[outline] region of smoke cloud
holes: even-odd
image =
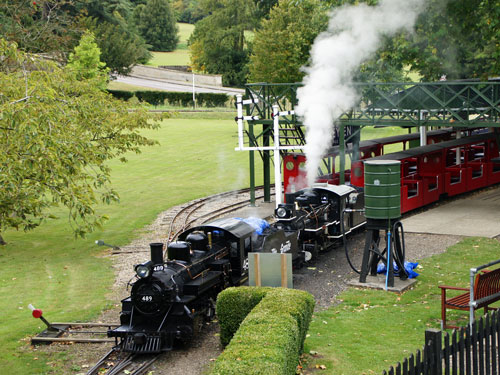
[[[380,46],[383,36],[393,34],[402,29],[412,30],[418,14],[423,10],[424,0],[381,0],[377,6],[369,6],[365,4],[337,8],[331,14],[328,29],[317,37],[311,49],[311,65],[304,68],[306,75],[303,81],[304,86],[298,89],[298,105],[295,112],[302,117],[307,130],[305,151],[307,159],[306,168],[309,187],[314,182],[321,159],[327,152],[332,142],[335,122],[341,115],[356,104],[358,95],[352,84],[353,77],[360,65],[374,54]]]

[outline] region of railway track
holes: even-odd
[[[96,323],[61,322],[49,323],[47,321],[48,327],[38,335],[33,337],[31,340],[32,344],[44,344],[56,342],[63,343],[98,343],[115,342],[115,340],[107,337],[107,330],[118,327],[118,324]]]
[[[176,239],[179,234],[195,225],[210,221],[240,208],[244,207],[250,203],[250,199],[244,196],[251,190],[248,188],[227,192],[196,200],[182,207],[170,217],[170,223],[167,238],[167,244]],[[209,204],[219,201],[233,199],[236,201],[229,204],[226,204],[222,207],[216,208]],[[263,190],[263,186],[259,186],[255,188],[256,191]],[[255,197],[258,199],[263,198],[263,195],[260,195]]]
[[[115,347],[103,356],[87,373],[87,375],[119,375],[123,374],[130,375],[141,375],[145,373],[158,358],[161,354],[151,355],[141,355],[126,353]]]

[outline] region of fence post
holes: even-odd
[[[441,356],[442,338],[442,331],[435,329],[427,329],[425,332],[425,342],[429,347],[429,356],[427,359],[428,363],[429,375],[442,375],[442,360]]]

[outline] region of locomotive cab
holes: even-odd
[[[364,223],[364,217],[356,210],[364,208],[364,197],[362,191],[346,185],[333,185],[326,183],[316,183],[310,188],[286,195],[286,203],[279,206],[275,212],[277,217],[277,227],[282,228],[286,231],[301,231],[299,240],[303,245],[303,252],[310,252],[314,254],[320,250],[326,250],[336,243],[342,236],[342,229],[347,233]],[[343,219],[343,226],[340,224]]]

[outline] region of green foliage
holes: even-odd
[[[192,93],[186,92],[178,92],[156,91],[148,90],[150,91],[141,91],[129,92],[121,90],[109,90],[107,91],[117,98],[122,99],[129,99],[135,95],[140,101],[143,101],[155,106],[164,104],[179,105],[186,107],[193,106],[193,100]],[[228,94],[216,93],[198,93],[196,96],[197,105],[209,107],[223,107],[229,99]]]
[[[134,97],[134,92],[122,90],[108,89],[107,91],[114,97],[118,99],[125,100],[127,100],[133,97]]]
[[[250,75],[249,80],[255,82],[270,82],[275,83],[300,82],[305,74],[299,69],[308,63],[311,45],[318,34],[326,28],[328,20],[327,13],[327,8],[323,6],[321,0],[306,0],[299,2],[292,0],[284,0],[271,10],[268,20],[264,20],[260,29],[256,31],[253,43],[252,55],[250,59]]]
[[[445,75],[448,79],[471,78],[477,77],[483,79],[500,75],[500,2],[493,0],[459,0],[444,2],[440,0],[428,0],[426,4],[426,8],[417,21],[414,35],[398,36],[394,45],[396,53],[383,59],[387,62],[396,59],[422,75],[424,80],[436,80]]]
[[[35,53],[45,53],[49,52],[55,54],[69,52],[73,46],[77,43],[81,30],[73,14],[69,11],[72,7],[73,1],[69,0],[50,1],[46,0],[18,0],[14,1],[10,0],[0,0],[0,35],[9,41],[17,43],[20,49]]]
[[[189,40],[191,55],[191,65],[195,70],[212,74],[222,74],[224,86],[240,86],[246,82],[248,71],[247,67],[249,52],[245,37],[245,30],[252,30],[255,26],[257,21],[255,17],[256,8],[254,3],[246,0],[204,0],[203,4],[207,10],[211,10],[210,15],[196,23],[194,31]]]
[[[232,322],[228,329],[233,330],[242,317],[242,312],[237,308],[243,308],[244,312],[257,302],[256,305],[241,323],[229,344],[217,360],[210,374],[295,374],[306,333],[314,310],[314,298],[307,292],[292,289],[272,288],[259,288],[254,292],[242,288],[243,297],[238,299],[232,290],[219,306],[219,300],[217,306],[218,315],[222,328],[223,319],[218,313],[222,311],[224,317]],[[230,315],[232,309],[234,316]],[[236,303],[232,307],[231,303]]]
[[[138,28],[143,38],[151,47],[155,51],[173,51],[176,47],[179,40],[178,29],[172,8],[168,0],[148,0],[145,6],[141,5],[139,10],[135,16]]]
[[[147,62],[151,56],[143,39],[138,35],[130,31],[122,24],[115,24],[103,22],[98,24],[94,24],[91,28],[96,36],[96,40],[101,52],[101,57],[110,71],[116,74],[120,74],[125,75],[129,73],[134,65]]]
[[[258,17],[261,18],[267,18],[272,8],[279,3],[278,0],[254,0],[255,3],[258,9]]]
[[[81,19],[80,23],[93,32],[96,38],[96,41],[101,51],[101,60],[105,63],[112,73],[125,75],[129,73],[134,65],[140,63],[146,63],[151,57],[146,43],[140,35],[133,21],[133,13],[134,5],[128,0],[90,0],[82,3],[77,3],[76,8],[79,10]]]
[[[74,71],[69,68],[59,68],[54,64],[37,60],[17,50],[16,46],[0,38],[0,114],[0,185],[0,232],[10,227],[27,230],[33,229],[50,216],[47,210],[54,205],[63,205],[69,208],[69,220],[72,224],[75,235],[82,236],[101,224],[106,216],[96,214],[93,207],[100,201],[107,203],[118,200],[117,194],[109,185],[110,170],[106,162],[129,151],[139,152],[141,146],[150,145],[156,143],[140,135],[138,130],[156,128],[145,108],[130,113],[125,103],[116,100],[100,89],[102,76],[81,80],[76,79]]]
[[[201,0],[174,0],[172,4],[176,14],[178,22],[183,22],[193,24],[200,20],[207,15],[200,6]]]
[[[99,20],[99,22],[117,23],[117,17],[124,19],[128,19],[132,12],[134,5],[128,0],[87,0],[76,6],[80,11],[84,10],[87,16]]]
[[[241,323],[245,318],[271,289],[272,288],[268,288],[239,287],[237,288],[229,288],[223,291],[218,295],[217,300],[216,311],[220,327],[220,338],[223,346],[227,346],[236,332],[239,328]]]
[[[100,55],[101,53],[95,41],[94,35],[91,32],[87,31],[82,35],[79,45],[75,47],[74,52],[69,55],[67,66],[70,69],[74,71],[77,80],[92,79],[96,78],[100,76],[102,78],[103,84],[100,88],[105,88],[107,81],[107,69],[104,68],[106,64],[100,61]]]

